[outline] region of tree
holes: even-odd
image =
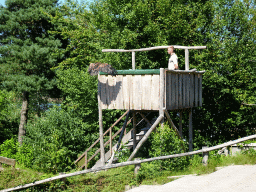
[[[97,1],[91,4],[89,10],[82,7],[78,7],[72,2],[63,6],[61,12],[51,19],[53,23],[60,26],[61,30],[60,34],[69,41],[69,45],[66,51],[70,56],[62,62],[56,67],[59,81],[59,87],[66,96],[66,102],[69,103],[69,107],[73,106],[85,121],[98,119],[97,101],[96,92],[97,94],[96,78],[90,78],[86,72],[90,63],[99,61],[105,63],[109,63],[117,69],[126,69],[131,68],[131,54],[127,53],[102,53],[101,50],[105,48],[119,48],[128,49],[170,44],[187,44],[192,41],[192,45],[198,45],[203,44],[205,40],[203,36],[209,24],[208,20],[211,18],[211,4],[207,3],[193,2],[190,5],[185,2],[165,0],[163,1],[155,1],[151,0],[145,1],[118,1],[109,0],[105,1]],[[167,67],[168,55],[165,49],[159,51],[145,52],[136,54],[136,62],[137,68],[152,68]],[[112,122],[116,112],[111,111],[107,118]],[[180,64],[184,59],[184,52],[180,52]],[[90,88],[85,87],[84,85],[90,86]],[[95,122],[90,124],[95,126]],[[200,12],[201,8],[204,12]],[[189,34],[188,38],[185,34]]]
[[[49,95],[51,90],[51,95],[57,94],[56,87],[55,72],[51,70],[58,62],[62,56],[60,55],[52,55],[51,53],[65,45],[60,37],[48,33],[48,30],[52,30],[56,27],[49,22],[49,17],[42,13],[43,10],[51,14],[54,14],[57,8],[58,4],[56,0],[45,1],[43,0],[36,1],[28,0],[24,1],[18,0],[7,0],[5,3],[7,7],[0,7],[0,44],[1,42],[0,51],[1,56],[0,60],[1,86],[10,90],[14,90],[22,95],[22,106],[20,120],[18,141],[22,145],[22,140],[25,133],[25,129],[24,127],[27,121],[28,108],[29,104],[29,99],[33,95],[37,95],[41,98]]]
[[[210,143],[202,143],[203,145],[211,143],[211,145],[251,134],[255,134],[256,121],[255,120],[255,106],[245,106],[244,103],[252,104],[256,102],[256,95],[255,91],[256,85],[256,75],[254,70],[255,64],[255,45],[256,35],[255,30],[256,26],[255,22],[256,14],[254,1],[223,0],[214,2],[214,18],[207,36],[210,41],[207,45],[207,50],[194,56],[196,60],[200,61],[199,69],[208,71],[204,74],[203,83],[203,108],[195,109],[194,122],[197,127],[197,131]]]
[[[76,107],[78,113],[84,113],[90,111],[90,115],[84,116],[84,120],[91,116],[97,117],[96,85],[91,91],[81,86],[80,79],[73,77],[84,75],[89,63],[98,61],[110,64],[117,69],[131,69],[131,53],[101,53],[101,49],[132,49],[162,45],[184,45],[188,46],[199,45],[207,45],[207,50],[197,51],[190,50],[190,68],[195,68],[206,71],[203,77],[203,96],[204,100],[202,108],[193,109],[193,123],[196,137],[201,138],[198,145],[212,145],[252,133],[255,126],[255,108],[242,103],[255,103],[255,73],[253,69],[255,65],[255,5],[253,1],[240,1],[236,0],[210,1],[141,0],[137,1],[129,0],[100,0],[90,4],[90,11],[86,10],[79,12],[71,6],[70,17],[55,17],[55,22],[63,23],[61,34],[71,42],[67,50],[72,57],[62,62],[58,67],[59,85],[68,97],[67,103]],[[158,50],[160,51],[142,52],[136,53],[136,69],[167,67],[168,56],[166,50]],[[184,51],[176,50],[179,60],[179,67],[184,70]],[[85,102],[81,97],[91,98],[90,102]],[[186,132],[186,126],[188,122],[184,122],[184,132]],[[76,94],[78,89],[80,94]]]

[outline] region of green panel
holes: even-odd
[[[117,75],[138,75],[153,74],[160,74],[160,69],[147,69],[143,70],[117,70],[116,76]],[[101,72],[98,74],[103,75],[108,75],[108,74],[104,72]]]

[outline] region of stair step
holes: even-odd
[[[140,140],[142,138],[144,138],[142,137],[146,134],[136,134],[136,140]],[[127,141],[129,141],[133,140],[133,136],[132,138]]]
[[[136,133],[137,136],[145,135],[147,132],[147,130],[142,130],[144,131],[140,131],[137,135]]]
[[[145,127],[140,130],[142,131],[148,131],[149,130],[151,126],[149,127]]]
[[[133,141],[131,141],[124,146],[128,147],[132,147],[133,145]],[[139,143],[138,139],[137,141],[136,139],[136,143]]]

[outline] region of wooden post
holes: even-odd
[[[103,129],[102,114],[102,110],[100,101],[100,97],[98,93],[98,100],[99,116],[99,129],[100,141],[101,157],[101,163],[103,167],[105,164],[105,155],[104,146],[103,133]]]
[[[159,106],[159,116],[163,116],[164,117],[164,97],[165,93],[164,95],[165,91],[165,73],[164,68],[160,68],[160,91]],[[161,126],[163,127],[164,122],[164,118],[163,118],[161,122]]]
[[[185,49],[185,70],[189,70],[189,50],[187,49]]]
[[[87,160],[87,150],[85,153],[85,169],[87,169],[87,163],[88,165]]]
[[[209,155],[209,152],[208,151],[206,152],[201,153],[203,154],[202,164],[203,163],[206,167],[208,159]],[[207,146],[203,146],[202,149],[204,149],[209,148]]]
[[[100,97],[101,89],[101,85],[99,81],[99,73],[98,75],[98,102],[99,118],[99,130],[100,142],[101,158],[101,165],[104,166],[105,164],[105,157],[104,144],[103,135],[104,137],[103,132],[103,124],[102,113],[102,109]]]
[[[110,138],[110,152],[112,156],[112,126],[110,129],[110,134],[109,132]]]
[[[137,164],[135,164],[134,174],[137,175],[140,168],[141,168],[141,164],[139,163]],[[140,161],[140,158],[135,158],[135,161]]]
[[[180,115],[179,120],[179,132],[181,137],[183,137],[182,132],[182,111],[180,111],[179,114]]]
[[[136,117],[135,114],[136,116],[135,112],[136,113],[133,109],[133,152],[135,150],[136,146]]]
[[[124,132],[126,128],[129,115],[130,111],[131,110],[129,110],[126,116],[126,118],[122,128],[121,134],[120,134],[117,146],[116,150],[118,150],[123,136]]]
[[[128,160],[128,161],[132,161],[130,160],[133,159],[136,154],[137,153],[139,149],[142,145],[147,139],[151,133],[155,128],[162,120],[164,117],[165,116],[159,116],[155,122],[151,127],[140,141],[131,155]]]
[[[189,115],[189,151],[193,151],[193,134],[192,119],[192,108],[190,108]]]
[[[132,55],[132,69],[135,70],[135,52],[133,50]]]

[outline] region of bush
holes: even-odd
[[[37,118],[33,121],[28,122],[26,129],[26,135],[18,157],[20,163],[39,171],[48,172],[54,173],[67,171],[74,167],[73,163],[76,159],[78,154],[85,148],[85,143],[90,142],[90,135],[86,134],[86,125],[80,120],[76,118],[71,116],[71,113],[62,109],[58,107],[52,107],[49,111],[45,112],[45,115]]]
[[[3,142],[4,143],[0,145],[0,156],[6,157],[9,158],[16,159],[16,154],[18,151],[19,143],[12,138],[10,139],[9,139]]]
[[[151,142],[151,148],[149,151],[149,155],[152,157],[164,156],[174,154],[178,154],[184,152],[183,148],[182,150],[182,145],[185,146],[184,142],[178,138],[176,134],[168,125],[164,125],[163,127],[160,126],[157,130],[157,131],[152,133]],[[167,170],[182,169],[186,166],[187,166],[189,162],[187,158],[188,157],[181,157],[179,158],[174,158],[165,160],[161,160],[153,161],[152,164],[157,165],[154,167],[158,167],[159,170]]]

